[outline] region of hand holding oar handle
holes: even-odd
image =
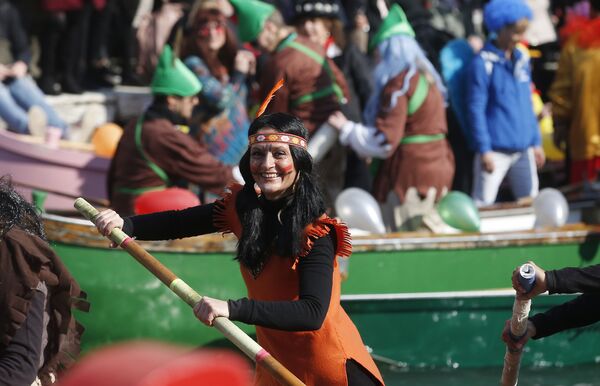
[[[522,299],[515,298],[512,317],[510,323],[510,336],[515,342],[520,340],[527,334],[528,322],[528,317],[531,305],[531,299]],[[516,386],[518,382],[518,377],[522,350],[512,350],[507,347],[504,359],[504,366],[501,381],[502,386]],[[531,291],[535,284],[535,268],[530,264],[525,264],[520,267],[518,281],[526,292]]]
[[[113,228],[108,238],[120,246],[172,290],[176,294],[189,305],[193,307],[202,299],[200,295],[161,263],[119,228]],[[213,322],[213,326],[216,328],[242,351],[259,365],[264,367],[283,385],[300,386],[305,384],[282,365],[264,349],[227,318],[218,316]],[[100,212],[81,197],[74,201],[74,207],[92,223]]]

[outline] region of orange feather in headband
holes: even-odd
[[[273,98],[275,93],[282,87],[284,83],[284,79],[280,79],[270,91],[258,109],[256,114],[256,118],[260,117],[263,114],[270,102]]]

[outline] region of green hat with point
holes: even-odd
[[[151,82],[151,90],[153,94],[172,95],[184,97],[196,95],[202,89],[202,85],[194,73],[185,66],[181,60],[174,55],[171,47],[166,44],[161,54]]]
[[[273,5],[257,0],[229,0],[235,9],[238,22],[238,35],[241,41],[246,42],[251,42],[255,40],[263,28],[265,22],[276,9]]]
[[[385,40],[393,36],[400,35],[405,35],[415,38],[415,33],[404,12],[398,4],[393,4],[388,14],[380,26],[377,32],[369,44],[369,50],[373,50],[378,45]]]

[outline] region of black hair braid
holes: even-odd
[[[267,231],[264,219],[264,214],[260,206],[260,202],[254,190],[253,185],[246,184],[244,188],[240,193],[236,202],[237,210],[240,216],[240,220],[243,225],[240,240],[238,243],[238,251],[236,259],[245,266],[250,269],[254,276],[258,275],[267,257],[267,242],[266,237]]]

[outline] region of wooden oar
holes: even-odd
[[[527,333],[528,321],[528,317],[531,305],[531,299],[520,300],[515,297],[512,317],[510,323],[510,333],[511,337],[514,341],[518,341]],[[522,350],[510,350],[507,345],[504,360],[504,364],[501,382],[501,386],[517,386],[518,380],[520,362],[522,354]],[[531,290],[535,283],[535,270],[533,266],[529,264],[525,264],[520,267],[519,274],[519,281],[521,285],[527,292]]]
[[[167,268],[119,228],[114,228],[108,237],[112,241],[119,245],[190,306],[194,307],[203,297]],[[264,349],[227,318],[218,316],[212,323],[221,333],[258,364],[266,369],[283,385],[300,386],[305,384],[288,370]],[[74,207],[93,223],[99,212],[83,198],[78,198],[74,203]]]

